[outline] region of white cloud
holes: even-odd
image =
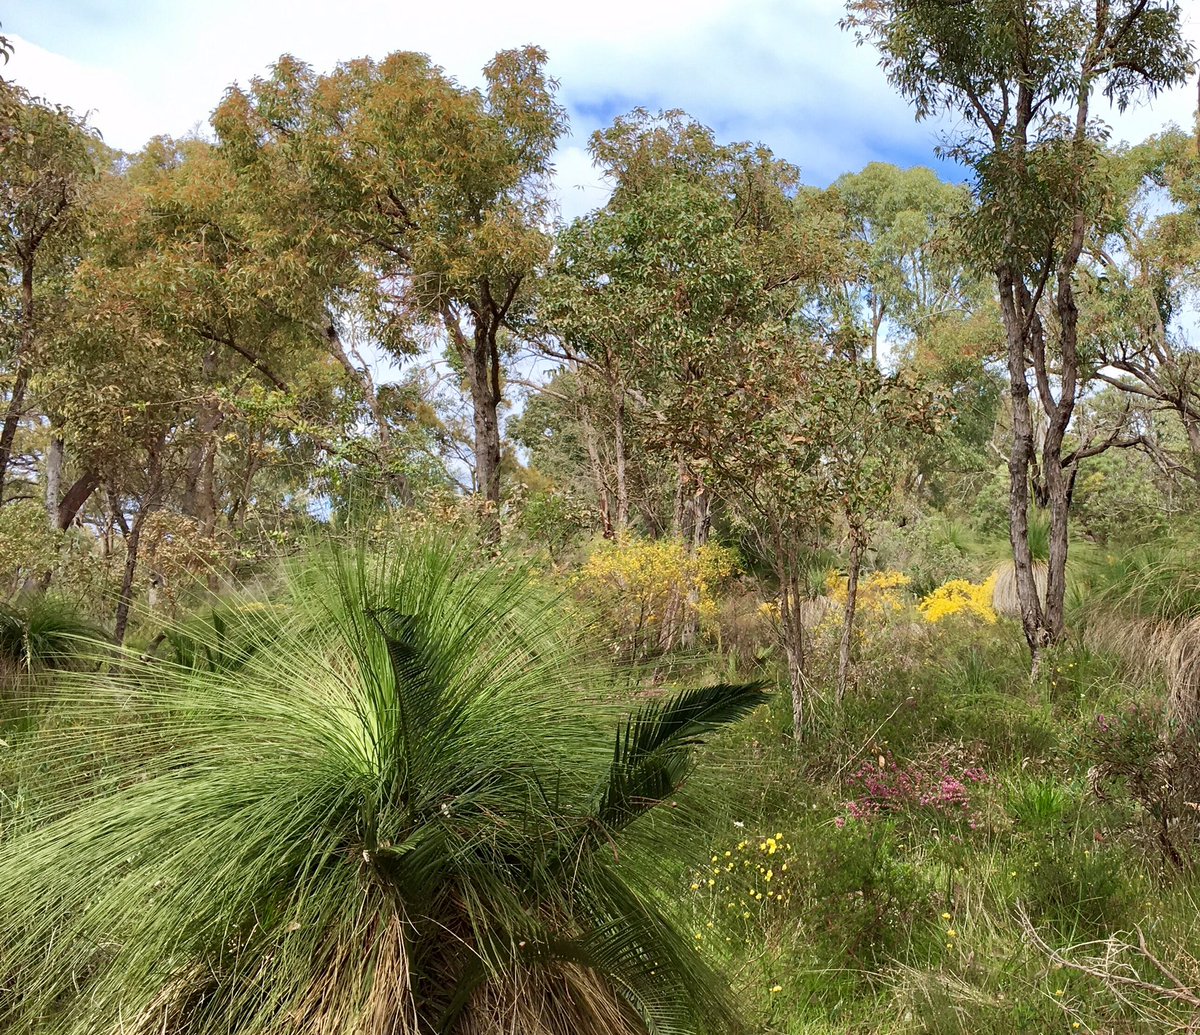
[[[563,142],[558,159],[563,215],[570,218],[604,199],[605,191],[584,150],[589,133],[632,106],[685,108],[725,139],[759,139],[802,168],[809,182],[824,182],[877,158],[907,164],[932,162],[937,127],[915,123],[907,105],[886,85],[872,49],[859,46],[836,26],[843,9],[839,0],[613,0],[602,9],[552,0],[530,0],[504,5],[468,0],[438,6],[393,0],[344,0],[334,12],[321,0],[211,0],[203,5],[164,0],[38,0],[37,8],[8,15],[6,28],[18,47],[6,74],[53,99],[93,112],[93,121],[113,145],[133,150],[155,133],[183,134],[207,117],[229,84],[263,73],[279,53],[291,52],[322,69],[346,58],[407,48],[423,51],[466,83],[479,82],[479,70],[498,48],[536,42],[546,47],[572,117],[573,137]],[[1111,121],[1116,139],[1138,140],[1169,121],[1191,125],[1195,91],[1185,87]],[[1192,39],[1200,38],[1200,10],[1189,4],[1188,30]]]

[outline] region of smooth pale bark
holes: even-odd
[[[60,433],[52,426],[45,462],[45,506],[48,526],[52,529],[57,529],[62,477],[65,458],[65,443]]]
[[[1028,530],[1030,468],[1034,457],[1034,433],[1025,360],[1026,352],[1023,317],[1017,306],[1017,278],[1011,269],[1002,268],[998,275],[1002,310],[1008,343],[1008,366],[1013,429],[1009,458],[1009,516],[1010,540],[1014,561],[1014,571],[1023,630],[1036,670],[1041,649],[1049,639],[1043,626],[1041,606],[1034,577]]]
[[[1073,279],[1082,251],[1087,228],[1087,215],[1080,201],[1075,202],[1069,236],[1053,270],[1044,270],[1031,290],[1021,271],[1006,262],[997,266],[996,275],[1007,346],[1014,434],[1009,459],[1010,503],[1010,539],[1023,629],[1031,655],[1031,675],[1036,679],[1044,649],[1062,638],[1065,631],[1064,608],[1070,508],[1079,454],[1063,455],[1064,440],[1074,412],[1079,387],[1078,310],[1074,297]],[[1028,535],[1028,511],[1031,474],[1036,480],[1040,503],[1050,510],[1050,543],[1045,607],[1038,595]],[[1017,168],[1028,162],[1028,129],[1034,118],[1034,100],[1027,85],[1020,84],[1015,100],[1013,133],[1010,141],[995,140],[996,148],[1007,147]],[[1091,80],[1085,77],[1078,88],[1071,145],[1082,150],[1086,142]],[[1044,293],[1056,308],[1058,397],[1051,391],[1051,362],[1041,308]],[[1030,391],[1035,391],[1047,424],[1039,455],[1030,403]],[[1006,229],[1005,248],[1013,252],[1021,227],[1013,220]],[[1027,378],[1030,368],[1034,375],[1033,387]]]

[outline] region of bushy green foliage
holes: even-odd
[[[662,910],[657,875],[631,865],[613,848],[651,807],[672,795],[690,772],[693,745],[764,700],[756,686],[712,686],[654,699],[625,718],[606,699],[604,671],[582,664],[565,635],[561,605],[507,565],[475,566],[468,550],[418,541],[380,559],[342,554],[292,578],[276,608],[229,608],[207,621],[210,651],[181,652],[182,665],[129,655],[107,673],[67,680],[57,693],[82,714],[110,714],[111,761],[100,784],[62,786],[41,806],[32,828],[0,844],[0,882],[9,889],[0,921],[4,1025],[56,1033],[107,1030],[225,1033],[394,1031],[499,1031],[515,1015],[522,1030],[543,1032],[696,1031],[729,1024],[720,982]],[[43,747],[69,759],[92,750],[67,727]],[[199,622],[188,631],[193,646],[206,636]]]

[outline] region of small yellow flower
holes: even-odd
[[[703,936],[700,932],[696,932],[694,936],[696,941],[703,941]]]
[[[950,920],[952,915],[948,912],[943,912],[940,917],[944,920]]]
[[[691,890],[696,891],[700,889],[700,884],[694,881],[691,885]]]
[[[776,994],[782,991],[782,986],[775,984],[770,989],[770,994]]]
[[[947,930],[947,935],[950,939],[956,937],[956,931],[952,928]]]
[[[1060,988],[1055,990],[1055,995],[1058,997],[1062,997],[1064,994],[1064,989]]]

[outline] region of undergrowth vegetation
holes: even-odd
[[[8,669],[0,743],[0,873],[6,885],[0,1011],[22,1031],[276,1032],[303,1016],[318,1031],[370,1032],[379,1010],[405,1018],[397,1030],[499,1031],[516,1016],[524,1031],[772,1032],[1158,1032],[1189,1024],[1200,970],[1196,848],[1200,834],[1200,743],[1173,704],[1170,658],[1151,659],[1136,637],[1096,642],[1097,623],[1187,620],[1190,570],[1169,547],[1079,568],[1080,633],[1049,655],[1033,683],[1019,626],[988,609],[983,582],[951,578],[920,596],[896,569],[866,573],[853,690],[838,708],[831,691],[843,580],[828,572],[812,610],[814,726],[797,745],[786,694],[763,698],[752,680],[776,677],[772,602],[737,580],[732,557],[708,568],[682,568],[669,550],[631,562],[611,543],[569,568],[471,560],[471,550],[432,547],[423,533],[392,558],[324,551],[247,594],[204,606],[116,652],[67,621],[27,615],[26,653]],[[706,613],[691,647],[643,639],[649,669],[613,671],[604,656],[630,657],[629,598],[602,581],[638,573],[667,606],[701,586]],[[694,741],[740,713],[748,717],[701,748],[693,772]],[[687,682],[710,690],[678,694],[665,686]]]

